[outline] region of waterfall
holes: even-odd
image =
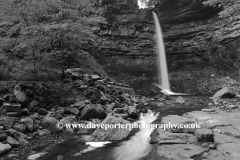
[[[141,127],[139,132],[135,135],[129,140],[125,142],[119,147],[114,150],[114,156],[115,160],[138,160],[143,157],[147,156],[148,154],[151,150],[151,146],[149,142],[150,140],[150,134],[152,133],[153,129],[154,128],[147,127],[146,126],[150,125],[153,121],[157,119],[158,114],[150,113],[146,113],[148,114],[141,114],[140,119],[140,121],[136,122],[146,127],[142,127]]]

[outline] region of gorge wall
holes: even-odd
[[[101,26],[92,28],[94,32],[103,38],[98,47],[98,60],[111,75],[122,73],[138,76],[150,76],[156,74],[156,55],[154,51],[154,25],[151,11],[156,12],[159,18],[162,27],[167,55],[168,63],[170,72],[175,70],[187,68],[194,69],[201,69],[209,65],[213,66],[218,64],[223,67],[227,66],[238,68],[232,60],[237,60],[240,51],[239,40],[240,32],[238,32],[240,28],[240,16],[222,20],[218,18],[218,14],[221,9],[203,5],[204,0],[162,0],[152,9],[138,9],[137,0],[102,0],[103,8],[106,17],[109,23]]]

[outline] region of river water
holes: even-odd
[[[149,137],[145,141],[141,139],[142,134],[138,132],[131,137],[129,137],[123,141],[119,141],[110,143],[102,147],[97,148],[93,148],[85,144],[86,140],[86,135],[82,136],[78,135],[73,138],[69,137],[54,145],[50,145],[60,139],[55,138],[51,144],[51,139],[46,139],[47,143],[42,143],[45,141],[43,138],[41,142],[38,141],[38,145],[32,146],[31,150],[25,150],[25,153],[22,154],[22,158],[19,157],[18,159],[26,160],[30,155],[42,153],[48,153],[42,156],[37,160],[148,160],[149,156],[147,155],[141,158],[135,159],[126,159],[126,158],[130,152],[127,151],[130,150],[129,146],[136,148],[138,147],[143,148],[147,145],[149,145]],[[160,123],[161,117],[168,115],[181,115],[187,112],[198,110],[200,110],[207,107],[208,101],[209,101],[207,96],[190,96],[185,98],[187,103],[182,104],[176,103],[175,99],[162,101],[158,103],[164,103],[166,107],[158,107],[155,105],[151,105],[151,103],[146,107],[142,107],[145,109],[147,108],[152,110],[153,112],[160,113],[158,117],[153,123]],[[131,142],[140,142],[136,145],[128,145],[133,143]],[[156,104],[156,100],[153,100],[153,104]],[[60,135],[59,138],[63,138]],[[137,152],[138,150],[132,150]],[[122,156],[125,159],[121,159]],[[118,151],[116,155],[116,150]]]

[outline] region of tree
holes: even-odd
[[[220,19],[221,18],[224,18],[234,16],[239,14],[240,12],[240,1],[238,0],[208,0],[202,3],[205,5],[209,5],[214,7],[218,7],[222,8],[222,10],[219,14]]]

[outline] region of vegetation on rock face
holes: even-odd
[[[217,6],[223,8],[223,9],[219,14],[220,18],[230,17],[231,16],[238,15],[240,10],[240,1],[236,0],[226,0],[228,1],[224,0],[207,0],[207,1],[203,3],[206,5],[208,5],[216,7]]]
[[[0,3],[1,8],[0,15],[0,43],[1,41],[0,49],[1,55],[0,59],[1,73],[0,79],[22,79],[26,80],[47,79],[55,79],[61,72],[61,70],[70,67],[79,67],[80,64],[72,63],[67,60],[71,58],[71,54],[82,53],[95,43],[98,37],[93,34],[91,28],[99,23],[104,23],[104,18],[101,17],[101,10],[97,10],[94,6],[98,4],[89,0],[78,1],[76,0],[46,0],[42,1],[34,0],[15,0],[5,1],[1,0]]]

